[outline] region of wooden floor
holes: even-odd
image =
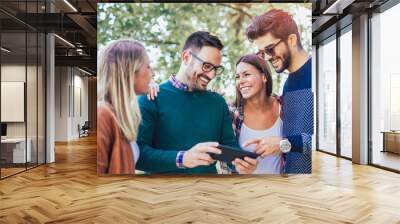
[[[378,150],[377,150],[375,151],[374,151],[372,159],[373,163],[379,165],[391,168],[396,170],[400,170],[400,154],[397,154],[389,152],[382,152]]]
[[[1,168],[1,176],[2,178],[5,177],[21,172],[26,170],[25,167],[21,168],[17,167],[19,168]]]
[[[128,176],[112,177],[97,177],[96,172],[96,144],[94,136],[68,144],[56,144],[56,163],[39,167],[21,174],[0,181],[0,223],[173,223],[381,223],[400,223],[400,175],[369,166],[352,165],[350,161],[341,159],[318,152],[313,153],[313,174],[286,177],[276,176],[206,177],[132,177]]]
[[[21,172],[26,171],[28,169],[32,169],[38,166],[36,165],[38,164],[28,163],[27,162],[27,167],[25,167],[25,164],[18,164],[18,166],[16,167],[11,167],[1,168],[1,178],[5,178],[9,176],[14,175]]]

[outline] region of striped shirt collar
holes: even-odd
[[[169,77],[169,81],[175,88],[185,91],[189,91],[188,85],[180,81],[176,78],[176,75],[171,75],[170,79]]]

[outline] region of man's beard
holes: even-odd
[[[277,73],[281,73],[288,68],[291,62],[291,53],[287,44],[285,43],[286,48],[286,52],[281,56],[277,56],[279,57],[282,63],[282,66],[280,68],[276,68],[272,66],[275,70]],[[276,56],[274,56],[274,57],[270,59],[271,65],[273,60],[271,59],[278,57]]]
[[[192,89],[194,91],[205,91],[206,89],[207,88],[203,88],[199,82],[200,82],[200,77],[203,77],[208,80],[209,83],[211,81],[207,76],[202,73],[197,74],[197,73],[192,70],[189,70],[186,75],[187,75],[188,80],[188,84],[191,90]]]
[[[282,66],[279,68],[275,68],[274,66],[274,68],[277,73],[281,73],[289,67],[291,59],[291,57],[290,53],[286,53],[288,54],[285,54],[281,57],[279,57],[282,63]]]

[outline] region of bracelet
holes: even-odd
[[[177,153],[176,160],[176,166],[181,169],[185,168],[183,164],[183,158],[185,151],[180,151]]]

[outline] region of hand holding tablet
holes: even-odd
[[[259,155],[255,153],[243,150],[242,149],[229,146],[225,145],[218,145],[217,148],[219,148],[221,150],[221,154],[219,154],[209,153],[212,159],[222,161],[229,163],[230,163],[236,159],[237,158],[244,160],[244,157],[247,157],[255,159],[258,158]]]

